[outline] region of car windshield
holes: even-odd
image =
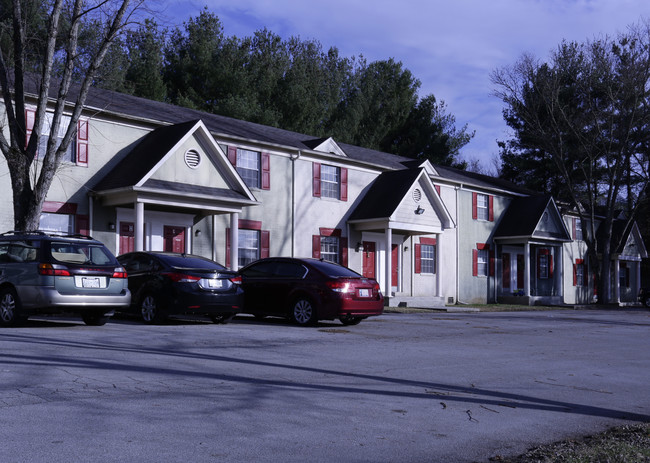
[[[52,258],[57,261],[62,263],[103,265],[111,264],[115,264],[113,256],[110,253],[103,245],[96,245],[84,243],[62,242],[53,242],[50,246]]]
[[[166,255],[161,258],[169,265],[176,268],[198,269],[215,270],[225,270],[225,267],[213,261],[196,256],[183,256],[181,255],[175,256]]]
[[[361,277],[360,274],[340,265],[325,261],[318,260],[314,260],[309,263],[318,270],[328,276],[334,278],[344,277],[355,278]]]

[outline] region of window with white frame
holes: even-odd
[[[260,187],[260,154],[259,152],[243,149],[237,149],[236,169],[247,186],[256,188]]]
[[[549,279],[549,254],[540,253],[538,256],[538,278],[543,279]]]
[[[577,218],[576,220],[575,218],[575,232],[574,239],[577,240],[583,240],[583,235],[582,224],[581,219]]]
[[[61,233],[72,234],[74,230],[74,215],[68,214],[50,213],[44,212],[40,214],[39,229],[41,230],[51,232],[57,232]]]
[[[488,276],[489,262],[489,249],[477,249],[477,256],[476,267],[478,276]]]
[[[322,259],[332,262],[336,263],[340,263],[339,241],[339,237],[335,236],[321,236],[320,241],[320,255]]]
[[[482,220],[489,221],[489,196],[482,194],[477,194],[477,219]]]
[[[340,193],[340,172],[338,167],[323,164],[321,167],[321,197],[325,197],[339,199]]]
[[[53,113],[46,113],[45,121],[43,121],[41,133],[39,140],[38,153],[37,151],[38,158],[43,158],[46,153],[53,117]],[[61,118],[57,134],[56,147],[59,146],[68,128],[70,121],[70,116],[62,115]],[[75,162],[76,144],[74,138],[69,145],[63,158],[66,161]]]
[[[431,274],[435,273],[435,246],[428,244],[422,244],[420,248],[420,257],[421,273],[427,273]]]
[[[240,268],[259,259],[260,257],[260,233],[258,230],[242,229],[238,229],[238,264]]]
[[[584,286],[585,284],[585,266],[582,260],[580,259],[576,261],[575,268],[575,280],[576,286]]]

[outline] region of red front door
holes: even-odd
[[[164,248],[163,250],[168,252],[183,253],[185,252],[185,227],[164,226],[163,232]]]
[[[135,237],[134,228],[134,222],[120,222],[119,227],[119,245],[118,254],[122,254],[134,251],[134,235]]]
[[[376,279],[376,242],[365,242],[364,240],[363,245],[362,272],[363,276],[370,278]]]
[[[399,251],[399,245],[393,243],[391,250],[391,286],[396,287],[398,286],[398,269],[399,261],[398,263]]]

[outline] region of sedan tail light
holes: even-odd
[[[332,291],[340,293],[347,293],[352,291],[350,282],[346,281],[343,281],[336,280],[332,281],[327,281],[326,284]]]
[[[242,278],[241,276],[237,276],[229,279],[233,284],[236,284],[241,285],[242,283]]]
[[[164,272],[160,273],[175,282],[183,283],[186,282],[190,283],[199,281],[202,277],[195,276],[174,272]]]

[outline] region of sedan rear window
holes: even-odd
[[[359,273],[355,272],[348,268],[340,265],[335,264],[330,262],[317,260],[312,260],[314,261],[310,261],[311,265],[321,272],[330,277],[336,278],[339,277],[349,277],[356,278],[361,276]]]
[[[161,256],[162,260],[172,267],[179,268],[207,269],[212,270],[225,270],[225,267],[213,261],[196,256],[191,257],[187,256],[173,256],[168,255],[164,256]]]

